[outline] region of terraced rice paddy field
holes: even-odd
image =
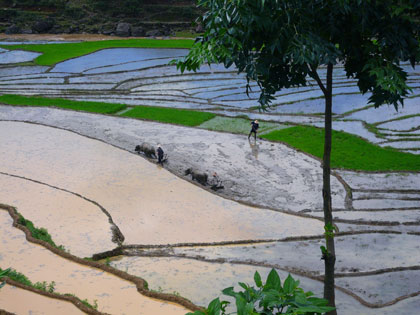
[[[0,309],[16,313],[75,314],[87,311],[79,303],[59,298],[57,294],[72,294],[96,307],[99,312],[115,314],[183,314],[200,306],[205,306],[226,287],[242,282],[251,283],[256,269],[265,277],[272,267],[278,270],[283,281],[289,272],[301,281],[301,287],[322,296],[324,265],[319,247],[323,245],[322,170],[318,155],[288,141],[294,127],[323,127],[323,98],[314,81],[305,87],[281,90],[268,113],[258,111],[258,88],[253,84],[248,98],[245,78],[233,69],[224,69],[221,65],[204,66],[199,72],[181,74],[167,62],[187,54],[187,49],[151,48],[116,48],[104,49],[46,66],[37,65],[33,60],[41,54],[20,50],[8,50],[9,41],[0,50],[0,218],[0,269],[11,267],[35,282],[53,283],[53,293],[29,290],[9,281],[0,291]],[[333,130],[355,136],[381,154],[393,152],[387,164],[377,164],[364,157],[364,152],[352,152],[349,167],[336,166],[331,177],[334,218],[339,230],[336,239],[336,302],[340,314],[415,314],[420,308],[420,69],[404,65],[412,91],[399,111],[387,106],[376,109],[366,103],[370,95],[360,95],[355,80],[346,77],[343,68],[337,66],[334,73]],[[64,247],[64,251],[35,241],[14,224],[15,210],[36,226],[47,229],[55,243]],[[209,173],[218,172],[225,188],[216,192],[193,181],[184,172],[190,167]],[[143,142],[161,145],[169,157],[163,168],[134,152],[134,147]],[[250,119],[260,119],[260,136],[277,140],[247,140]]]

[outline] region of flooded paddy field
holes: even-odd
[[[322,169],[319,161],[282,144],[265,141],[249,142],[245,135],[50,108],[26,108],[0,105],[0,203],[12,206],[35,226],[46,228],[56,243],[64,246],[66,252],[81,258],[102,254],[102,263],[122,272],[145,279],[153,292],[179,295],[200,306],[206,305],[225,288],[243,282],[251,284],[256,270],[265,278],[272,267],[278,270],[283,281],[289,273],[300,280],[303,288],[322,296],[324,267],[319,247],[323,244]],[[322,126],[322,102],[318,90],[312,87],[279,91],[273,112],[261,113],[255,110],[257,90],[250,94],[251,99],[244,97],[245,80],[233,70],[215,66],[181,76],[175,68],[167,65],[168,60],[185,54],[185,50],[108,49],[63,62],[51,67],[6,65],[0,66],[0,92],[125,103],[131,106],[152,105],[206,110],[232,117],[241,115],[278,122]],[[331,178],[334,214],[339,233],[336,238],[337,261],[336,295],[339,314],[414,314],[420,307],[420,227],[420,174],[411,172],[369,173],[336,170]],[[75,262],[25,238],[25,234],[15,227],[8,212],[0,208],[0,268],[12,267],[34,281],[55,281],[55,292],[73,294],[92,303],[96,301],[100,312],[115,314],[185,314],[189,310],[178,303],[172,303],[142,295],[135,284],[114,273]],[[366,106],[367,96],[355,94],[356,84],[337,69],[335,128],[356,134],[374,143],[416,153],[419,148],[419,98],[412,96],[398,113],[392,107],[376,109]],[[46,297],[8,284],[0,290],[0,309],[16,313],[27,312],[77,314],[83,312],[70,303]],[[225,185],[225,189],[215,192],[190,180],[184,171],[191,167],[207,173],[217,172]],[[163,168],[133,152],[136,145],[142,143],[161,144],[170,159]],[[418,70],[409,72],[409,83],[415,92],[420,80]],[[379,134],[372,133],[365,124],[377,124]]]
[[[18,66],[19,62],[31,60],[38,56],[28,52],[10,51],[3,49],[0,53],[0,63],[6,64],[0,70],[0,93],[7,93],[61,97],[78,100],[111,102],[127,104],[131,107],[143,105],[182,108],[211,111],[224,115],[228,111],[234,110],[230,115],[245,115],[252,119],[259,118],[258,105],[259,88],[252,82],[249,97],[245,94],[246,81],[243,75],[238,75],[234,68],[226,69],[220,65],[204,66],[197,72],[187,72],[181,75],[175,66],[168,66],[169,61],[184,56],[188,50],[180,49],[111,48],[97,51],[87,55],[64,61],[50,67],[28,66]],[[402,68],[408,72],[408,84],[412,90],[404,106],[397,111],[391,106],[383,106],[377,109],[367,105],[370,94],[361,95],[354,79],[347,78],[344,69],[337,64],[334,73],[333,105],[334,121],[333,128],[355,134],[380,145],[416,154],[420,152],[420,139],[416,132],[420,128],[419,113],[420,72],[403,63]],[[317,87],[315,81],[309,80],[308,87],[283,89],[277,93],[271,110],[265,114],[264,119],[274,121],[283,118],[283,122],[320,125],[322,121],[308,121],[308,115],[315,118],[324,112],[324,97]],[[403,131],[408,134],[391,137],[385,135],[393,131]],[[374,134],[369,125],[375,125],[377,130]],[[320,77],[325,73],[325,69],[319,69]],[[411,141],[407,141],[407,135],[411,136]]]

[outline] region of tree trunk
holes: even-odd
[[[326,227],[333,227],[332,206],[331,195],[330,176],[331,172],[330,167],[330,159],[332,139],[332,79],[333,65],[329,63],[327,70],[327,80],[325,98],[325,131],[323,163],[323,188],[322,192],[323,198],[324,222]],[[326,233],[326,245],[327,253],[323,255],[325,266],[324,289],[324,298],[328,300],[328,305],[335,307],[334,267],[336,259],[335,252],[334,239],[333,235]],[[336,310],[326,313],[329,315],[336,315],[337,311]]]

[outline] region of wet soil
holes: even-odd
[[[20,174],[56,185],[60,184],[70,191],[80,192],[94,200],[100,200],[128,240],[123,245],[140,245],[125,253],[143,256],[150,253],[140,246],[187,243],[196,246],[188,247],[163,248],[157,251],[151,249],[150,254],[167,256],[168,261],[177,261],[176,255],[194,258],[189,270],[184,266],[180,274],[191,273],[197,277],[192,289],[205,295],[200,286],[199,275],[195,273],[196,261],[211,262],[215,267],[227,265],[223,261],[244,265],[274,267],[295,272],[298,278],[304,275],[315,277],[322,275],[323,265],[319,257],[319,247],[322,243],[322,222],[316,219],[304,219],[305,212],[296,211],[295,217],[275,211],[247,207],[208,193],[200,187],[181,180],[164,169],[154,165],[139,156],[103,143],[60,129],[18,122],[2,122],[3,133],[8,135],[2,139],[2,154],[16,152],[14,160],[6,161],[2,167],[9,172]],[[185,140],[194,129],[132,120],[49,109],[24,109],[4,107],[0,113],[5,117],[12,118],[17,117],[64,127],[102,140],[129,150],[135,143],[162,137],[166,133],[181,135],[182,142],[173,137],[174,148],[190,153],[189,163],[213,146],[214,133],[223,138],[226,134],[202,130],[200,142],[194,141],[194,145],[185,146]],[[361,282],[366,271],[370,275],[390,268],[390,275],[401,267],[410,268],[419,264],[415,256],[407,256],[408,252],[417,251],[418,235],[392,234],[386,232],[337,238],[337,250],[339,254],[336,271],[353,277],[359,275]],[[343,177],[356,192],[354,198],[360,201],[378,198],[405,198],[418,195],[415,189],[416,174],[366,174],[354,172],[343,172]],[[372,305],[387,303],[395,303],[396,299],[404,299],[396,305],[404,308],[406,297],[397,294],[381,301],[364,295],[356,285],[342,280],[342,288],[352,299],[339,302],[340,310],[346,310],[345,304]],[[339,224],[341,230],[387,230],[387,226],[369,226],[369,216],[355,219],[355,224]],[[220,158],[229,161],[237,155],[216,149],[217,154],[205,154],[211,158],[199,159],[203,168],[207,163],[215,163],[211,168],[222,165]],[[281,238],[292,236],[300,237],[318,235],[317,240],[258,244],[258,240],[274,237]],[[146,273],[148,280],[163,288],[160,274],[166,274],[168,269],[177,274],[175,264],[164,267],[160,264],[156,273]],[[229,241],[248,240],[249,245],[240,245],[203,247],[198,244]],[[274,156],[263,150],[257,157],[249,155],[254,164],[269,165],[268,160]],[[364,191],[382,178],[388,185],[385,190]],[[134,218],[147,219],[144,229],[132,228]],[[129,265],[118,265],[123,270],[136,270],[140,267],[135,261]],[[373,282],[379,291],[383,280],[388,278],[379,277]],[[234,144],[244,136],[237,135],[225,141]],[[409,295],[417,292],[418,288],[414,285],[404,291]],[[249,172],[248,179],[263,180],[254,172]],[[410,210],[410,220],[416,222],[418,212]],[[388,226],[396,231],[406,231],[406,226]],[[257,187],[258,202],[265,202],[263,196]],[[391,217],[386,211],[374,211],[379,215]],[[164,167],[173,170],[172,158]],[[302,154],[303,163],[308,163],[312,160]],[[238,281],[234,272],[229,279],[234,282]],[[282,145],[274,144],[276,150],[282,150]],[[171,157],[177,156],[175,151],[169,151]],[[310,173],[309,180],[319,178]],[[352,213],[351,209],[336,213]],[[409,226],[414,232],[419,229],[415,226]],[[295,165],[299,165],[296,158],[293,154]],[[385,180],[392,176],[392,183]],[[254,226],[245,222],[259,223]],[[157,192],[149,189],[159,187]],[[362,226],[356,223],[366,221]],[[244,185],[245,181],[234,185]],[[292,197],[295,193],[289,190]]]
[[[7,152],[19,152],[15,158],[1,166],[3,172],[50,184],[87,197],[92,200],[100,200],[102,206],[107,209],[126,239],[126,244],[171,244],[193,242],[212,242],[280,238],[291,236],[319,234],[322,230],[322,223],[269,210],[253,208],[210,194],[196,186],[180,179],[159,166],[153,167],[145,160],[125,151],[116,149],[108,145],[63,130],[31,124],[12,122],[1,122],[0,127],[2,136],[0,151],[6,161]],[[89,218],[80,225],[89,230]],[[59,205],[60,199],[54,199],[55,205]],[[277,222],[282,222],[282,229],[278,228]],[[69,212],[77,218],[77,213]]]
[[[0,174],[0,181],[2,188],[0,191],[0,199],[2,203],[9,204],[13,204],[25,218],[33,222],[36,227],[46,228],[54,241],[58,245],[62,245],[69,252],[80,257],[89,257],[100,249],[104,251],[117,245],[112,242],[112,233],[111,226],[106,215],[96,205],[70,193],[62,190],[21,178]]]
[[[113,249],[111,226],[113,222],[126,238],[123,246],[125,255],[137,255],[112,262],[117,267],[146,277],[153,289],[179,293],[206,305],[220,290],[218,283],[228,286],[246,279],[251,283],[254,269],[266,274],[271,266],[278,268],[284,278],[287,270],[296,274],[306,289],[321,293],[323,265],[318,248],[322,243],[322,172],[319,161],[280,144],[263,141],[249,142],[244,136],[142,121],[44,108],[14,108],[0,105],[0,119],[23,121],[53,126],[69,131],[21,123],[0,123],[1,184],[0,202],[9,201],[38,225],[48,228],[55,240],[79,255]],[[337,237],[337,304],[341,314],[390,314],[415,313],[420,307],[418,276],[420,261],[417,256],[420,220],[419,173],[370,174],[338,170],[332,178],[335,218],[340,231],[347,233]],[[164,66],[165,60],[153,58],[142,64],[139,56],[127,63],[122,60],[109,63],[105,57],[93,69],[88,62],[82,73],[50,73],[47,67],[0,67],[0,93],[41,94],[85,100],[100,100],[127,103],[134,106],[151,105],[190,108],[211,108],[215,112],[231,116],[245,115],[254,118],[301,124],[320,124],[323,117],[308,115],[323,100],[310,98],[320,94],[311,88],[282,90],[277,95],[296,104],[278,102],[277,113],[258,113],[248,108],[256,105],[256,93],[251,93],[252,100],[243,98],[243,80],[233,72],[216,67],[203,69],[203,73],[189,74],[181,78],[174,67]],[[404,130],[404,120],[394,120],[416,112],[418,98],[408,99],[404,108],[397,113],[392,107],[379,110],[365,107],[365,96],[339,94],[356,91],[354,81],[346,79],[342,67],[335,70],[336,100],[341,100],[336,119],[350,118],[358,121],[334,121],[335,128],[357,134],[383,146],[406,147],[407,135],[416,134],[415,130],[383,141],[367,129],[364,122],[379,123],[384,127]],[[94,284],[109,286],[107,274],[70,266],[59,280],[59,286],[90,300],[98,299],[98,304],[111,312],[121,313],[123,308],[131,310],[134,287],[122,280],[105,292]],[[43,258],[48,251],[35,245],[12,243],[19,238],[8,233],[1,241],[16,250],[0,254],[0,265],[20,267],[40,281],[57,280],[46,276],[49,268],[56,268],[60,261],[31,268],[22,252]],[[163,169],[132,153],[134,146],[144,141],[162,145],[170,160]],[[226,188],[214,194],[208,187],[190,183],[184,172],[190,166],[210,174],[216,170]],[[30,34],[30,40],[102,40],[95,36],[55,37],[37,38]],[[69,71],[82,62],[96,57],[92,54],[69,62]],[[418,73],[410,71],[409,85],[415,88]],[[118,50],[107,50],[111,57],[124,55]],[[123,294],[125,299],[120,306],[113,305]],[[416,119],[408,119],[411,128],[418,123]],[[383,129],[379,131],[393,134],[393,130]],[[83,286],[88,281],[86,290],[74,289]],[[161,310],[152,309],[150,313],[159,314]],[[410,146],[420,144],[411,140]],[[71,231],[76,225],[78,233]]]
[[[55,282],[56,292],[61,294],[70,293],[76,294],[80,298],[93,302],[97,300],[99,311],[117,314],[139,314],[139,309],[141,314],[185,314],[187,310],[182,307],[149,298],[139,294],[134,284],[98,269],[78,264],[58,256],[41,246],[33,244],[27,241],[23,232],[13,227],[11,218],[8,212],[0,210],[0,236],[2,252],[0,256],[0,262],[2,266],[11,266],[18,271],[24,274],[33,282]],[[2,307],[8,310],[11,305],[21,302],[17,295],[3,303]],[[36,257],[36,259],[28,259],[28,257]]]
[[[10,312],[17,314],[65,314],[71,315],[86,314],[80,310],[69,302],[60,301],[50,298],[25,290],[9,285],[7,285],[1,289],[0,300],[0,309],[6,309]]]

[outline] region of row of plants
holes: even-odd
[[[96,299],[92,305],[87,299],[82,300],[73,294],[62,294],[55,292],[55,286],[56,282],[52,281],[48,284],[46,281],[33,283],[28,277],[21,273],[15,270],[10,268],[3,270],[0,267],[0,279],[6,277],[19,283],[32,288],[42,291],[55,294],[59,296],[71,296],[79,300],[83,304],[88,307],[97,310],[98,306]],[[3,281],[3,286],[5,283]]]
[[[53,240],[47,229],[43,228],[39,228],[34,226],[33,222],[29,220],[24,218],[21,214],[16,211],[18,218],[17,223],[27,228],[31,234],[32,237],[39,240],[43,241],[49,244],[54,247],[64,251],[65,250],[64,246],[60,245],[57,245]]]
[[[331,164],[332,168],[366,171],[420,171],[420,159],[415,155],[403,152],[390,148],[384,148],[373,144],[357,136],[339,131],[332,131],[332,142],[333,150],[331,156]],[[181,109],[147,106],[138,106],[120,114],[121,116],[193,127],[198,127],[211,130],[245,134],[249,132],[249,121],[246,117],[228,118],[205,112]],[[323,152],[324,129],[310,126],[290,126],[286,129],[284,125],[268,122],[262,122],[260,131],[268,133],[260,134],[261,138],[272,141],[285,143],[301,151],[321,159]],[[127,108],[125,104],[115,104],[99,102],[87,102],[39,97],[31,97],[16,95],[1,95],[0,103],[12,105],[27,106],[47,106],[105,114],[115,114]]]

